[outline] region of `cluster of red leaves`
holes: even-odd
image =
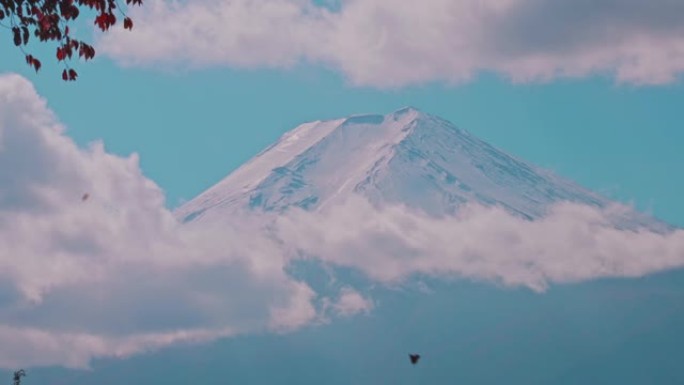
[[[65,81],[75,81],[78,75],[77,74],[75,70],[71,69],[64,69],[62,73],[62,79]]]
[[[117,19],[114,13],[117,8],[123,16],[123,25],[125,29],[132,30],[133,26],[132,20],[124,14],[118,5],[117,0],[0,0],[0,24],[8,19],[10,24],[9,28],[12,32],[14,44],[23,50],[22,46],[26,46],[29,42],[32,28],[34,36],[41,42],[52,41],[58,42],[56,54],[57,60],[64,63],[65,67],[61,77],[65,80],[75,80],[77,76],[76,71],[68,67],[66,60],[71,58],[77,52],[79,57],[87,61],[95,56],[94,48],[84,42],[71,37],[67,23],[78,18],[82,8],[86,7],[97,12],[94,24],[104,32],[117,23]],[[37,71],[41,68],[41,62],[31,55],[25,53],[27,63]],[[142,5],[142,0],[126,0],[127,5]]]

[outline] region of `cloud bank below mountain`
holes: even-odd
[[[614,219],[631,208],[617,204],[603,209],[575,203],[563,202],[552,206],[543,218],[531,221],[512,215],[502,208],[467,204],[454,216],[435,217],[400,205],[377,207],[360,196],[352,196],[343,203],[315,212],[294,209],[277,220],[279,232],[285,244],[297,250],[302,257],[315,257],[335,265],[359,269],[375,281],[391,284],[398,283],[416,274],[447,278],[464,278],[501,284],[507,286],[523,286],[541,292],[551,284],[562,284],[609,277],[637,277],[660,271],[684,266],[684,230],[678,229],[664,234],[645,230],[621,230],[614,227]]]

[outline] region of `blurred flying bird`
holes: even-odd
[[[418,354],[409,354],[409,356],[410,360],[413,365],[417,364],[418,360],[420,359],[420,355]]]

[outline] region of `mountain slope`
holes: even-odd
[[[450,123],[412,108],[405,108],[387,115],[361,115],[344,119],[306,123],[283,135],[278,141],[209,189],[178,209],[175,214],[180,220],[187,222],[210,216],[222,216],[243,209],[271,212],[280,212],[294,206],[312,210],[318,210],[353,193],[360,193],[376,204],[401,203],[437,216],[453,213],[465,202],[477,202],[487,205],[500,205],[512,213],[530,219],[542,217],[549,205],[561,201],[570,201],[601,207],[611,204],[609,200],[569,181],[508,155]],[[655,231],[664,231],[668,225],[635,211],[615,224],[625,227],[645,226]]]

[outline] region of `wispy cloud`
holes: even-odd
[[[374,305],[372,300],[363,296],[363,295],[356,290],[350,287],[343,287],[340,291],[337,301],[330,305],[335,312],[339,315],[347,317],[360,313],[368,313],[373,309]]]
[[[284,68],[305,61],[318,63],[343,72],[353,84],[383,87],[394,87],[433,81],[464,82],[480,71],[493,71],[518,82],[551,80],[560,77],[581,77],[596,74],[611,74],[617,81],[638,84],[661,84],[673,82],[684,70],[684,3],[670,0],[600,0],[596,1],[574,0],[425,0],[420,2],[381,0],[343,0],[334,7],[317,5],[309,0],[199,0],[188,2],[164,0],[151,0],[143,7],[132,10],[137,24],[133,32],[117,29],[103,36],[98,45],[104,52],[126,65],[212,66]]]

